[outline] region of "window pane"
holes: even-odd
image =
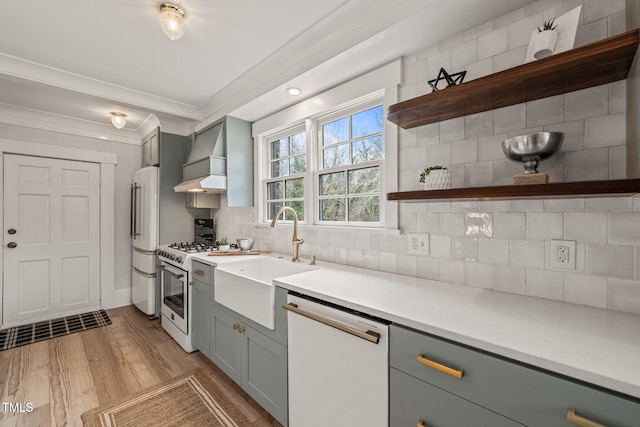
[[[287,137],[279,140],[271,142],[271,159],[274,160],[288,155],[288,150]]]
[[[304,182],[302,178],[296,179],[288,180],[285,182],[286,192],[286,199],[297,198],[304,198]]]
[[[349,194],[369,193],[374,192],[378,192],[380,188],[380,180],[379,167],[366,168],[348,171],[349,179]]]
[[[292,202],[287,202],[286,205],[292,207],[296,212],[299,221],[303,221],[304,219],[304,202],[302,201],[290,201]],[[289,220],[293,220],[293,216],[289,211],[285,211],[285,219]]]
[[[339,199],[320,199],[320,221],[345,221],[345,202],[343,198]]]
[[[349,221],[370,222],[378,222],[380,217],[379,206],[379,196],[367,196],[363,197],[349,197]]]
[[[302,153],[306,153],[306,133],[302,132],[291,136],[290,139],[290,154],[292,155]]]
[[[381,105],[367,110],[363,111],[352,116],[352,138],[356,138],[377,133],[382,133],[384,124],[383,109]]]
[[[375,137],[359,140],[352,143],[352,164],[355,164],[370,161],[383,159],[384,155],[384,145],[382,136],[375,136]]]
[[[282,206],[282,202],[268,202],[266,206],[266,215],[268,220],[272,220],[280,207]]]
[[[288,160],[290,160],[290,174],[301,173],[305,172],[306,170],[306,155],[301,155],[299,156],[292,157]]]
[[[341,119],[323,125],[323,144],[324,146],[340,142],[347,141],[349,138],[349,116]]]
[[[283,195],[282,183],[283,182],[279,181],[277,182],[267,183],[267,200],[282,199]]]
[[[346,192],[345,172],[338,172],[340,173],[335,173],[320,175],[320,195],[344,195]]]
[[[349,154],[348,150],[349,146],[346,144],[341,145],[329,148],[323,150],[323,168],[326,169],[347,165],[349,164]]]
[[[281,176],[285,176],[288,175],[288,160],[278,160],[280,161],[275,161],[271,163],[271,177],[273,178]]]

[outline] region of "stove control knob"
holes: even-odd
[[[177,257],[176,260],[176,262],[181,263],[182,263],[182,257]]]

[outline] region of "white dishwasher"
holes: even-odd
[[[389,422],[388,335],[389,322],[300,295],[289,294],[284,308],[288,310],[288,395],[289,427],[331,426],[336,427],[361,425],[366,427],[387,426]]]

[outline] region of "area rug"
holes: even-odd
[[[175,426],[242,427],[249,426],[250,422],[235,404],[224,394],[220,388],[201,371],[197,370],[189,374],[174,379],[167,383],[148,390],[142,391],[119,402],[85,412],[81,416],[84,427]]]
[[[0,330],[0,351],[49,339],[111,324],[111,321],[104,310],[99,310],[81,314],[68,316],[46,321],[39,322]]]

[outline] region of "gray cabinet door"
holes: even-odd
[[[390,367],[390,427],[412,427],[416,426],[437,427],[469,426],[480,427],[503,427],[523,426],[516,422],[429,384]]]
[[[210,356],[210,333],[211,323],[209,317],[210,312],[209,297],[211,286],[194,279],[192,289],[194,302],[193,309],[191,314],[192,318],[191,324],[192,328],[191,338],[193,346],[209,358]]]
[[[287,348],[250,327],[246,327],[243,334],[243,361],[242,365],[243,373],[242,387],[246,392],[281,423],[286,425],[287,413]]]
[[[211,329],[210,358],[213,362],[238,384],[241,384],[242,378],[241,374],[242,352],[242,337],[238,332],[239,321],[225,311],[214,306],[211,312]]]
[[[159,130],[157,129],[151,133],[144,137],[142,141],[142,152],[143,156],[142,167],[155,166],[159,165]]]

